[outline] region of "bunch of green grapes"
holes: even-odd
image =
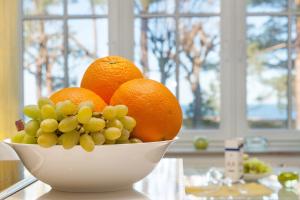
[[[128,109],[126,105],[106,106],[102,112],[93,112],[94,104],[89,101],[80,103],[78,106],[69,100],[59,102],[55,105],[49,98],[40,98],[38,101],[38,105],[29,105],[24,107],[23,111],[25,115],[31,119],[25,124],[25,128],[12,137],[12,142],[19,143],[34,144],[38,144],[43,147],[48,148],[55,145],[62,145],[64,149],[69,149],[79,144],[85,150],[89,152],[94,149],[95,145],[112,144],[137,143],[143,142],[137,138],[131,138],[130,135],[136,125],[135,119],[127,115]]]
[[[268,173],[272,171],[270,166],[268,165],[264,162],[256,158],[251,158],[244,161],[244,173],[257,174],[261,174]]]

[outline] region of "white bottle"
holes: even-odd
[[[243,150],[244,142],[242,138],[235,138],[233,139],[225,140],[225,174],[226,178],[230,178],[233,183],[239,181],[243,176]]]

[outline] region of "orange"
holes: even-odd
[[[106,104],[103,99],[93,92],[87,89],[83,88],[76,87],[73,87],[69,88],[64,88],[52,94],[50,98],[55,104],[61,101],[67,100],[71,100],[74,103],[78,105],[79,104],[82,102],[87,101],[91,101],[93,102],[95,106],[94,111],[100,112],[100,110],[101,112],[106,105]]]
[[[109,103],[111,97],[116,89],[122,84],[130,80],[138,78],[143,78],[141,71],[130,61],[122,57],[118,56],[110,56],[102,58],[96,60],[89,66],[84,75],[81,82],[81,87],[89,89],[93,91],[101,97],[102,97],[105,102]]]
[[[110,100],[110,104],[113,105],[123,104],[127,106],[129,111],[128,115],[136,119],[137,124],[133,131],[133,136],[138,138],[145,142],[148,142],[173,139],[178,133],[182,124],[182,113],[181,108],[175,96],[162,84],[153,80],[145,79],[135,79],[122,84],[115,92]]]

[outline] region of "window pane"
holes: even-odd
[[[216,13],[220,12],[220,0],[180,0],[179,9],[180,12],[187,13]]]
[[[23,11],[24,15],[63,15],[63,0],[23,0]]]
[[[247,98],[248,120],[249,126],[252,128],[287,128],[287,76],[288,72],[287,61],[287,36],[288,38],[287,25],[288,21],[287,17],[273,17],[265,16],[263,17],[247,17],[247,40],[248,44],[247,53],[248,57],[247,80]]]
[[[250,12],[275,12],[286,11],[288,7],[288,0],[247,0],[247,11]]]
[[[180,73],[179,77],[180,89],[180,100],[184,115],[184,128],[218,128],[220,123],[220,60],[220,23],[219,17],[206,17],[204,18],[182,18],[180,21],[179,31],[180,35]]]
[[[68,0],[68,14],[85,15],[100,15],[107,14],[108,12],[108,5],[107,0]]]
[[[68,36],[69,44],[69,55],[68,59],[69,73],[69,77],[70,85],[75,86],[79,86],[80,84],[81,77],[86,69],[93,60],[97,58],[107,56],[108,54],[108,28],[107,19],[83,19],[81,20],[69,20],[68,24],[69,26],[69,38]]]
[[[175,0],[135,0],[135,4],[134,9],[135,14],[156,13],[174,13],[175,11]]]
[[[175,94],[176,84],[176,80],[175,75],[176,67],[174,59],[176,50],[175,39],[175,20],[171,18],[153,18],[149,19],[145,18],[139,18],[135,20],[135,63],[142,68],[145,75],[150,78],[161,82],[164,84]]]
[[[292,52],[291,56],[292,60],[292,95],[293,93],[292,100],[292,128],[299,129],[300,129],[300,17],[298,16],[292,18],[292,37],[291,35],[292,41]]]
[[[24,51],[23,53],[24,61],[23,65],[24,69],[24,104],[36,103],[37,98],[41,96],[47,96],[59,88],[63,87],[64,81],[63,82],[64,75],[63,64],[64,66],[63,55],[63,39],[62,35],[63,25],[62,21],[53,21],[32,20],[24,22]]]

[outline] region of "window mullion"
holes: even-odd
[[[67,0],[64,0],[63,5],[63,11],[64,9],[63,18],[63,37],[64,61],[64,83],[65,87],[68,87],[69,85],[69,79],[68,62],[68,32],[69,34],[68,27],[68,20],[67,22],[68,9]]]
[[[288,49],[287,48],[288,58],[288,72],[287,77],[288,75],[287,82],[287,111],[288,123],[287,125],[288,129],[292,129],[292,75],[291,71],[292,71],[291,48],[292,48],[291,33],[292,25],[291,27],[292,19],[291,11],[292,7],[292,0],[288,0],[288,45],[287,43]]]

